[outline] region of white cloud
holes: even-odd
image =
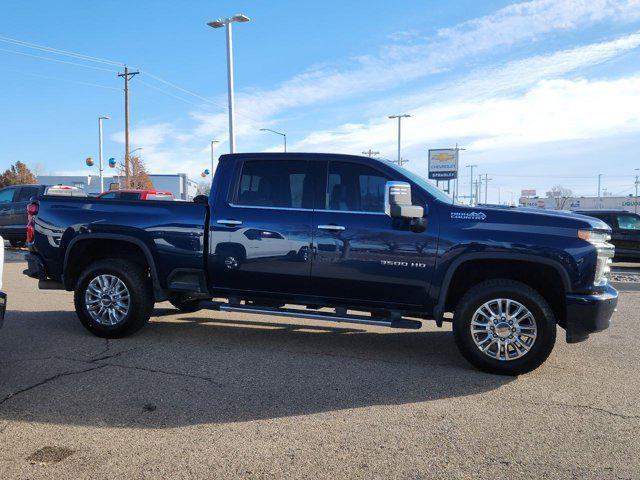
[[[387,45],[374,55],[365,55],[352,59],[352,67],[344,69],[328,66],[312,68],[284,82],[275,89],[239,93],[236,97],[238,134],[255,135],[256,126],[263,125],[276,114],[283,111],[345,98],[352,100],[365,93],[395,88],[404,83],[451,68],[463,59],[493,52],[497,48],[535,39],[540,35],[584,27],[606,20],[630,20],[640,17],[640,0],[536,0],[508,6],[486,16],[461,23],[451,28],[439,30],[436,36],[421,43]],[[199,112],[193,115],[199,124],[190,135],[185,135],[183,139],[221,134],[226,124],[226,113],[208,114]]]
[[[509,47],[556,33],[586,27],[602,21],[628,21],[640,18],[640,0],[535,0],[505,7],[489,15],[464,22],[450,28],[441,30],[429,39],[419,39],[415,32],[399,32],[410,42],[387,44],[375,54],[352,59],[349,67],[318,66],[293,77],[273,89],[245,91],[237,94],[236,134],[241,143],[260,135],[259,127],[278,125],[278,116],[286,114],[290,117],[294,108],[320,106],[344,98],[356,103],[363,95],[381,91],[391,92],[404,83],[442,71],[464,66],[463,61],[491,56]],[[542,114],[557,113],[546,104],[536,110],[531,102],[542,102],[562,90],[572,99],[585,90],[584,81],[564,83],[543,82],[608,60],[640,46],[640,34],[633,34],[613,41],[597,43],[515,61],[492,68],[477,69],[450,83],[411,95],[386,99],[383,103],[360,101],[353,111],[355,117],[372,119],[361,124],[348,124],[310,134],[292,147],[297,150],[317,150],[357,152],[372,147],[383,151],[394,144],[395,132],[381,112],[411,107],[414,118],[405,123],[404,144],[408,149],[425,147],[428,143],[464,139],[479,149],[526,143],[543,134],[544,119],[540,118],[537,129],[527,136],[522,128],[522,111],[538,119]],[[144,156],[155,172],[158,166],[174,170],[191,168],[192,175],[208,163],[208,153],[202,146],[212,138],[226,140],[227,112],[213,114],[197,111],[190,114],[196,126],[182,130],[166,122],[134,129],[132,137],[135,144],[144,146]],[[588,128],[588,118],[578,119],[574,129],[559,128],[549,133],[570,138],[582,131],[609,132],[613,119],[606,116]],[[521,127],[508,129],[510,120]]]
[[[528,146],[539,143],[583,139],[590,139],[640,130],[640,75],[616,80],[588,81],[583,79],[573,80],[543,80],[526,92],[519,95],[502,96],[474,101],[468,99],[424,106],[413,111],[412,117],[403,123],[403,148],[407,151],[425,151],[430,147],[452,145],[464,138],[466,147],[475,152]],[[333,151],[354,152],[371,147],[380,150],[394,144],[397,132],[388,121],[381,120],[358,128],[336,133],[316,132],[294,146],[295,150]]]

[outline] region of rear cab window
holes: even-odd
[[[248,160],[243,163],[234,203],[240,206],[245,206],[281,208],[308,209],[312,208],[313,200],[313,183],[307,171],[308,162],[301,160]]]

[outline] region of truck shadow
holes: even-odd
[[[472,369],[458,353],[451,334],[446,331],[401,331],[374,329],[259,317],[254,321],[227,314],[204,312],[177,314],[175,310],[156,309],[157,316],[139,334],[125,339],[105,341],[87,333],[72,312],[11,312],[0,337],[0,351],[4,352],[0,365],[0,420],[18,420],[80,425],[161,428],[208,423],[225,423],[313,414],[380,405],[399,405],[473,395],[498,388],[514,379],[485,374]]]

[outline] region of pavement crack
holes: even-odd
[[[616,412],[599,407],[592,406],[590,405],[574,404],[558,402],[552,402],[553,405],[571,408],[576,408],[589,410],[594,411],[616,417],[629,420],[634,419],[640,419],[640,415],[628,415]]]
[[[109,363],[105,363],[104,366],[109,366],[118,368],[136,370],[166,375],[175,376],[205,381],[221,388],[222,384],[216,382],[213,378],[202,376],[171,371],[161,370],[135,366],[115,364]]]
[[[93,367],[81,370],[77,370],[62,372],[47,378],[29,386],[11,393],[10,393],[0,400],[0,406],[12,398],[23,393],[30,391],[36,388],[44,385],[63,377],[68,376],[80,374],[103,368],[107,365],[98,365]]]
[[[107,355],[103,354],[109,351],[107,350],[100,353],[103,356],[95,357],[87,361],[89,363],[94,363],[96,362],[114,358],[118,357],[126,353],[139,349],[141,347],[135,347]]]

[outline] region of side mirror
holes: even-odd
[[[424,215],[424,207],[412,204],[411,197],[411,186],[408,182],[388,181],[385,185],[385,213],[393,218],[422,218]]]

